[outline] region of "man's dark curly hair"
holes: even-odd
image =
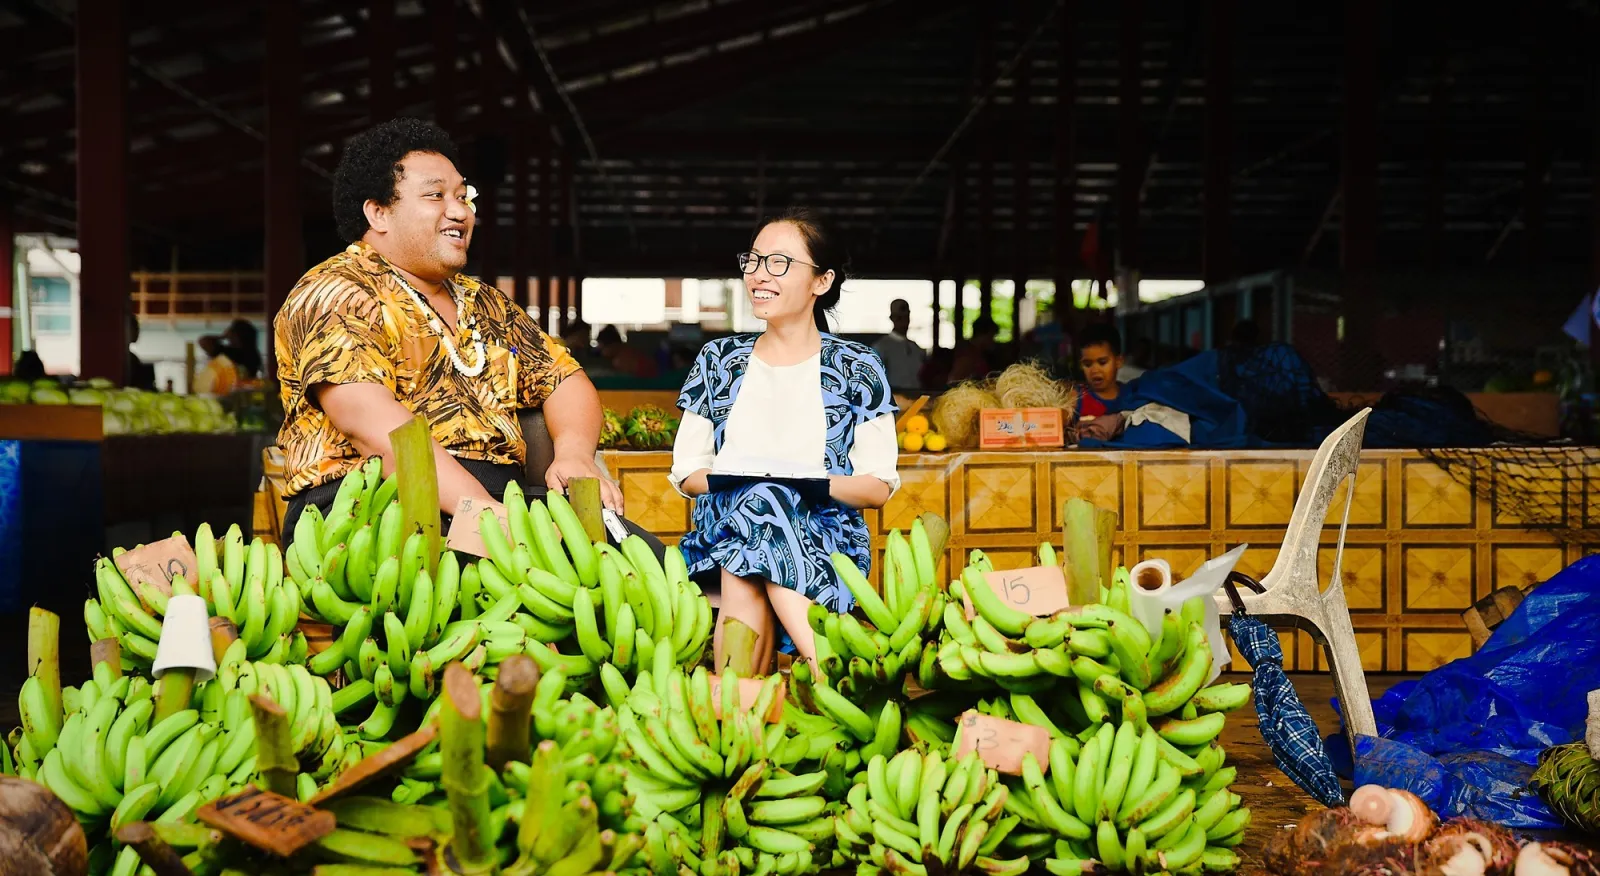
[[[393,203],[397,195],[396,185],[403,173],[401,161],[412,152],[436,153],[457,164],[458,158],[457,148],[447,133],[434,123],[412,118],[397,118],[378,125],[352,138],[345,146],[333,180],[333,212],[338,231],[349,242],[359,241],[370,227],[364,212],[364,204],[368,199],[386,207]]]

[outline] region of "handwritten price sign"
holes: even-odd
[[[336,825],[334,813],[316,810],[307,805],[255,787],[251,787],[232,796],[219,799],[200,808],[196,814],[199,820],[259,849],[284,857],[289,856],[333,831]]]
[[[197,583],[197,558],[186,537],[181,534],[123,553],[114,562],[129,584],[138,594],[140,582],[150,584],[167,595],[171,595],[171,582],[180,577],[186,580],[193,589]]]
[[[968,711],[961,716],[955,753],[958,758],[975,750],[986,765],[1006,774],[1021,775],[1024,755],[1033,753],[1042,770],[1048,771],[1050,738],[1046,729],[981,714],[975,711]]]
[[[985,579],[989,587],[1001,600],[1017,610],[1041,617],[1050,616],[1070,606],[1064,573],[1060,567],[1045,566],[985,573]],[[965,598],[966,617],[970,620],[977,616],[969,593]]]
[[[479,533],[479,518],[485,509],[493,511],[506,535],[508,543],[515,543],[510,533],[507,508],[502,504],[484,501],[464,496],[458,504],[446,536],[446,546],[451,549],[480,557],[488,557],[488,552]]]
[[[739,678],[739,704],[742,709],[753,709],[765,682],[762,678]],[[780,682],[771,706],[762,718],[765,723],[776,723],[781,719],[786,696],[787,682]],[[710,680],[712,705],[718,718],[722,718],[721,677],[713,675]]]

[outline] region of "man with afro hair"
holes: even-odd
[[[620,513],[623,499],[616,485],[604,476],[594,461],[603,415],[597,392],[576,361],[498,288],[463,274],[475,222],[470,188],[456,166],[457,149],[447,134],[433,123],[396,118],[352,138],[343,152],[333,183],[333,217],[349,246],[304,274],[273,321],[285,420],[278,440],[284,453],[289,507],[285,520],[286,536],[307,504],[330,507],[341,478],[367,456],[382,455],[387,473],[394,469],[389,432],[419,414],[431,425],[441,512],[451,514],[462,498],[498,499],[509,482],[520,479],[527,450],[517,411],[542,407],[556,451],[543,488],[561,491],[570,478],[600,478],[604,505]]]

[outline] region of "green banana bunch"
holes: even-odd
[[[850,559],[841,553],[831,557],[834,568],[870,621],[864,624],[849,614],[836,614],[819,605],[812,605],[807,620],[815,632],[818,665],[831,686],[847,697],[885,687],[897,693],[907,672],[932,665],[932,659],[923,660],[924,650],[937,638],[944,621],[948,598],[934,577],[935,562],[921,519],[914,522],[909,540],[897,528],[889,534],[882,568],[883,592],[881,599]]]
[[[247,706],[248,696],[264,694],[285,708],[293,732],[292,749],[304,764],[327,764],[314,772],[325,776],[331,773],[330,753],[340,754],[334,747],[342,732],[338,722],[340,698],[349,699],[348,687],[335,694],[327,680],[313,674],[306,666],[298,664],[284,665],[247,661],[245,643],[242,639],[232,642],[219,661],[215,677],[196,689],[195,697],[203,704],[211,700],[226,704],[223,708],[230,711],[228,752],[237,758],[224,757],[224,763],[238,763],[254,752],[254,725]]]
[[[923,875],[930,873],[979,873],[1021,876],[1028,868],[1029,858],[1004,859],[996,857],[1017,819],[1003,816],[1010,791],[973,751],[961,759],[947,758],[938,749],[922,754],[907,749],[891,757],[876,755],[868,762],[866,771],[848,791],[846,804],[838,818],[837,831],[841,857],[884,872]]]
[[[306,644],[294,628],[302,610],[301,589],[285,578],[284,556],[277,547],[255,538],[247,546],[238,525],[231,526],[219,543],[206,523],[198,528],[193,543],[197,559],[195,594],[204,598],[210,616],[227,618],[235,623],[252,659],[278,663],[289,662],[306,651]],[[91,642],[109,638],[119,640],[123,665],[128,668],[147,672],[153,663],[171,593],[146,582],[130,585],[111,558],[101,557],[95,564],[96,596],[84,602],[85,627]],[[173,591],[184,592],[180,583]]]
[[[686,676],[664,649],[657,649],[657,667],[641,671],[630,689],[614,667],[605,666],[603,680],[617,709],[629,766],[627,784],[635,799],[635,811],[645,826],[645,858],[657,874],[673,873],[679,864],[705,876],[735,876],[741,872],[798,874],[814,872],[829,861],[816,853],[832,846],[834,818],[823,789],[830,777],[829,769],[795,772],[796,766],[813,754],[811,738],[788,732],[791,717],[814,729],[831,726],[825,719],[784,708],[780,722],[764,723],[774,704],[781,677],[768,677],[750,708],[741,707],[737,676],[726,672],[720,679],[720,692],[713,694],[712,676],[702,665]],[[841,781],[843,757],[839,755],[834,778]]]
[[[508,820],[516,823],[514,838],[517,856],[503,871],[508,876],[530,876],[547,873],[579,875],[594,873],[623,872],[644,847],[645,839],[637,832],[615,830],[603,825],[602,805],[586,789],[588,782],[571,769],[576,758],[552,739],[537,744],[526,767],[528,796],[508,805]],[[547,793],[554,788],[568,789],[566,794]]]
[[[157,722],[153,717],[160,686],[132,676],[117,677],[107,664],[99,663],[93,677],[73,690],[72,708],[60,722],[56,740],[41,751],[35,748],[40,726],[48,721],[34,686],[25,685],[20,702],[25,727],[13,749],[19,770],[47,787],[72,809],[93,837],[102,828],[111,832],[132,821],[185,822],[201,804],[251,781],[254,765],[254,735],[245,693],[226,693],[209,681],[193,697],[200,707],[181,710]],[[283,666],[260,664],[282,672]]]

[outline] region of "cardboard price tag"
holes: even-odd
[[[1042,771],[1048,771],[1050,739],[1048,732],[1043,728],[980,714],[975,711],[968,711],[961,716],[955,757],[962,757],[975,750],[984,763],[1000,772],[1012,775],[1021,775],[1023,758],[1029,752],[1033,753]]]
[[[307,805],[255,787],[250,787],[234,795],[218,799],[201,807],[196,814],[199,820],[257,848],[282,857],[287,857],[332,832],[337,824],[334,813],[316,810]]]
[[[1070,606],[1064,573],[1060,567],[1044,566],[1012,570],[1002,570],[986,573],[985,579],[990,589],[1005,603],[1018,610],[1040,617],[1050,616]],[[964,594],[964,601],[967,619],[971,620],[977,616],[970,594]]]
[[[753,708],[765,683],[764,678],[738,678],[740,707],[747,710]],[[781,720],[787,693],[787,681],[780,681],[771,706],[762,720],[766,723],[776,723]],[[722,718],[721,695],[721,676],[713,675],[710,680],[713,709],[718,718]]]
[[[185,536],[180,534],[124,553],[115,558],[115,564],[136,594],[140,583],[148,583],[170,596],[172,580],[182,577],[197,591],[197,559],[193,549]]]
[[[329,800],[341,797],[358,789],[374,779],[402,768],[413,760],[437,738],[438,722],[430,722],[423,727],[368,757],[361,760],[342,772],[336,782],[324,788],[309,800],[310,805],[319,805]]]
[[[483,510],[488,509],[494,512],[506,534],[508,544],[514,542],[509,529],[507,510],[503,504],[484,501],[464,496],[458,504],[446,536],[446,547],[480,557],[489,557],[479,532],[479,518]]]
[[[1063,425],[1062,410],[1053,408],[1023,408],[1019,409],[984,409],[980,411],[980,450],[1062,447],[1065,439]]]

